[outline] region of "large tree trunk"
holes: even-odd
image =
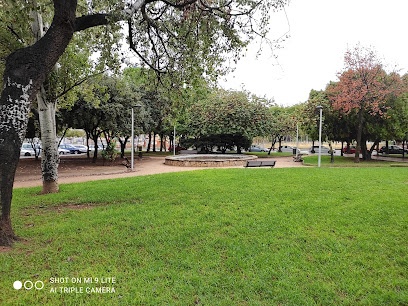
[[[41,153],[42,155],[41,164],[43,185],[42,190],[42,194],[51,193],[55,193],[59,191],[58,180],[58,172],[59,158],[56,137],[56,125],[55,118],[56,102],[48,101],[43,84],[37,94],[41,135],[42,149]],[[34,10],[30,15],[32,16],[31,28],[36,41],[40,40],[44,35],[43,28],[44,28],[41,14]],[[36,6],[36,1],[34,1],[34,5]]]
[[[21,147],[25,135],[31,103],[35,97],[40,86],[66,48],[73,35],[75,24],[75,14],[77,2],[73,0],[54,0],[54,6],[55,12],[53,21],[45,36],[33,45],[16,51],[7,56],[3,78],[3,88],[0,99],[0,204],[1,208],[0,223],[0,245],[11,245],[16,238],[11,225],[10,216],[13,184]]]
[[[45,90],[44,91],[43,85],[37,95],[39,114],[41,132],[42,152],[42,158],[41,163],[43,184],[42,189],[42,194],[51,193],[55,193],[59,191],[58,178],[59,157],[56,136],[56,125],[55,120],[56,102],[47,102]]]

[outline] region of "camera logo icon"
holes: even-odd
[[[40,280],[33,282],[29,280],[24,281],[24,283],[18,280],[13,283],[13,285],[14,289],[19,290],[23,288],[23,286],[25,290],[30,290],[34,288],[37,290],[42,290],[44,287],[44,282]]]

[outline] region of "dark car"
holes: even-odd
[[[63,149],[70,150],[68,151],[72,154],[76,154],[74,153],[79,154],[81,150],[76,147],[70,144],[63,144],[58,147]]]
[[[388,146],[388,153],[391,154],[403,154],[403,152],[404,150],[406,154],[407,152],[408,154],[408,150],[406,148],[405,150],[401,147],[396,145],[390,145],[392,146]],[[386,146],[384,146],[380,148],[379,153],[384,154],[386,154],[387,153]]]

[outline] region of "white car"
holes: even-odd
[[[58,154],[61,155],[70,154],[70,151],[66,149],[58,147]]]
[[[268,152],[269,150],[269,149],[261,147],[256,145],[252,145],[249,150],[251,152]]]
[[[88,149],[88,147],[84,145],[75,145],[76,148],[78,148],[80,153],[87,153]]]
[[[328,147],[322,146],[321,147],[321,153],[324,154],[330,154],[330,149]],[[319,146],[314,146],[309,149],[310,154],[311,153],[319,153]],[[335,150],[333,150],[333,153],[335,153]]]
[[[20,155],[21,156],[35,156],[35,152],[30,143],[23,143],[21,148]]]
[[[289,153],[296,154],[296,151],[293,151],[296,149],[298,154],[300,154],[300,150],[295,147],[289,146],[284,145],[286,146],[280,146],[280,151],[284,153]]]
[[[95,146],[94,145],[90,145],[89,147],[89,151],[92,152],[96,151],[95,150]],[[103,147],[100,145],[98,145],[98,152],[99,152],[103,151]]]

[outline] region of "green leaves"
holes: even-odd
[[[261,136],[267,133],[266,129],[271,118],[266,106],[249,100],[248,94],[244,92],[217,90],[212,93],[209,97],[192,105],[189,114],[189,135],[194,136],[225,134],[239,134],[251,140],[254,136]]]

